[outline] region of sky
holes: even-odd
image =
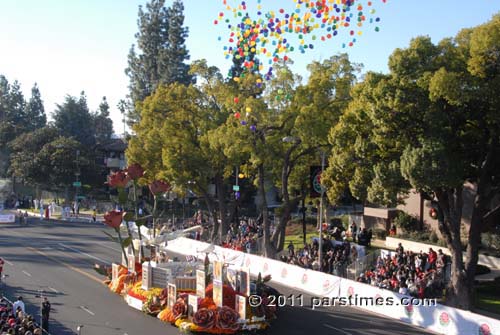
[[[125,98],[128,92],[128,79],[124,72],[130,47],[136,42],[138,5],[146,5],[148,0],[0,0],[0,72],[11,82],[18,79],[26,97],[29,97],[31,88],[36,81],[39,87],[49,119],[57,104],[62,104],[66,95],[79,96],[81,91],[85,91],[90,110],[96,110],[103,96],[107,97],[116,134],[124,133],[120,114],[116,106],[119,100]],[[289,56],[294,60],[293,71],[307,78],[307,65],[313,61],[320,61],[342,52],[348,52],[351,61],[364,64],[363,72],[372,71],[387,72],[387,60],[395,48],[406,48],[413,37],[427,35],[436,43],[443,38],[454,36],[458,31],[484,23],[500,11],[500,0],[387,0],[385,4],[380,0],[372,0],[376,13],[373,17],[380,17],[379,32],[375,32],[375,24],[361,27],[362,33],[353,47],[341,47],[350,37],[343,32],[326,42],[314,41],[314,49],[303,54],[294,52]],[[217,66],[225,75],[231,65],[231,60],[225,58],[223,48],[229,32],[225,25],[214,23],[221,11],[227,14],[221,0],[184,0],[185,12],[185,25],[189,30],[189,36],[186,42],[190,55],[190,61],[205,58],[209,65]],[[294,9],[294,0],[260,0],[263,10],[280,8]],[[258,0],[245,0],[249,7],[256,4]],[[237,0],[226,0],[231,4],[239,4]],[[167,0],[165,4],[170,5],[173,0]]]

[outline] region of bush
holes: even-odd
[[[385,240],[386,238],[387,233],[386,230],[377,228],[373,230],[373,234],[375,237],[376,238],[381,240]]]
[[[436,244],[439,240],[437,235],[435,231],[432,231],[429,236],[429,239],[431,243]]]
[[[411,232],[416,231],[418,226],[419,222],[417,218],[406,213],[407,212],[400,211],[397,216],[393,221],[393,222],[397,227],[402,229],[407,232]]]

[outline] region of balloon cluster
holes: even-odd
[[[294,8],[290,10],[283,9],[264,11],[260,0],[256,0],[257,4],[255,11],[251,11],[246,1],[234,0],[234,5],[229,4],[230,0],[223,0],[225,11],[220,12],[214,24],[225,23],[229,29],[228,44],[224,46],[225,58],[231,58],[240,59],[244,67],[251,71],[264,71],[264,65],[259,63],[255,58],[267,59],[269,66],[280,60],[288,61],[288,54],[297,50],[302,53],[315,48],[315,42],[323,42],[333,38],[345,29],[349,35],[349,42],[341,44],[343,47],[352,46],[356,43],[356,36],[361,36],[364,23],[378,23],[381,19],[373,15],[377,12],[373,7],[373,1],[353,0],[321,0],[315,1],[293,0]],[[271,66],[264,75],[268,81],[273,74]],[[379,27],[375,26],[375,31],[379,31]],[[230,72],[230,77],[237,79]],[[387,0],[381,0],[384,4]]]

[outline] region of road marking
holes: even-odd
[[[31,247],[27,247],[27,249],[31,250],[57,263],[61,264],[70,269],[84,276],[101,284],[104,284],[102,280],[97,277],[90,274],[65,262],[51,256],[41,251]]]
[[[100,258],[89,254],[81,251],[75,248],[70,247],[62,243],[57,243],[61,246],[68,249],[72,250],[76,252],[87,256],[96,260],[98,260],[107,264],[109,264],[109,262],[104,260]]]
[[[55,289],[51,287],[49,287],[47,288],[55,293],[59,293],[60,292]]]
[[[11,266],[13,266],[13,263],[9,261],[4,258],[5,263],[6,263]]]
[[[88,313],[93,316],[95,316],[95,313],[83,306],[81,306],[79,307]]]
[[[30,277],[32,277],[32,275],[28,272],[23,270],[22,272],[26,275]]]
[[[323,324],[323,326],[340,332],[347,335],[352,335],[352,333],[350,333],[341,329],[335,327],[328,324]]]
[[[121,254],[122,250],[108,246],[104,244],[100,244],[100,246],[116,251],[120,252]]]

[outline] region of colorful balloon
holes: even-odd
[[[284,6],[275,11],[271,10],[265,11],[259,0],[255,9],[244,1],[232,0],[223,0],[224,11],[219,12],[217,18],[214,23],[226,22],[228,31],[227,40],[229,44],[223,47],[225,58],[242,59],[244,67],[250,72],[258,72],[262,70],[261,65],[267,63],[272,64],[279,61],[288,61],[290,53],[297,51],[304,53],[315,49],[317,43],[323,43],[345,31],[346,36],[362,35],[362,27],[367,23],[380,22],[380,17],[372,18],[376,11],[372,6],[375,1],[357,0],[319,0],[315,1],[295,0],[289,1],[291,5],[288,9]],[[356,40],[351,38],[347,41],[341,42],[342,47],[353,46]],[[274,75],[269,71],[262,77],[268,80]],[[239,78],[230,74],[233,79],[238,82]],[[381,30],[376,26],[375,31]],[[383,4],[387,0],[382,0]]]

